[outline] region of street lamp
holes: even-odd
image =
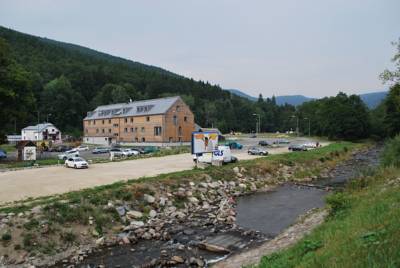
[[[311,136],[310,133],[311,126],[310,121],[311,123],[310,118],[306,118],[308,117],[304,118],[304,120],[308,120],[308,130],[309,138]]]
[[[260,114],[254,113],[253,112],[253,116],[258,116],[258,123],[256,120],[256,133],[260,133],[260,128],[261,118]]]

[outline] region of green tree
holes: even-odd
[[[392,87],[391,88],[387,97],[386,96],[385,105],[385,109],[386,107],[384,120],[386,127],[387,131],[390,136],[393,136],[399,133],[400,133],[400,84],[397,84]]]

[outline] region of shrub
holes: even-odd
[[[330,214],[332,216],[336,216],[343,213],[346,210],[350,207],[350,201],[348,197],[344,194],[339,192],[340,193],[337,193],[327,196],[326,201],[328,205],[329,205],[331,209]]]
[[[381,156],[381,162],[384,166],[388,167],[389,166],[400,167],[400,134],[395,137],[389,140],[385,143],[385,146],[383,152]]]
[[[1,238],[3,240],[1,241],[7,242],[11,240],[12,238],[11,234],[7,233],[4,233]]]

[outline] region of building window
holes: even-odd
[[[187,116],[184,117],[184,122],[187,122]]]
[[[132,124],[134,119],[132,117],[131,119],[130,117],[130,121]]]
[[[133,132],[134,132],[134,128],[131,128],[130,131]]]
[[[96,129],[96,133],[99,133],[99,129]]]
[[[88,133],[88,129],[85,129],[85,132]],[[25,138],[24,139],[25,141]]]
[[[143,142],[145,142],[145,138],[143,136],[142,141]]]
[[[146,121],[150,121],[150,117],[148,115],[146,118]]]
[[[128,132],[128,128],[124,128],[124,132],[127,133]]]
[[[180,110],[180,106],[178,104],[176,107],[176,111],[179,112]]]
[[[128,121],[128,119],[126,118],[124,120],[126,124]]]
[[[102,120],[102,124],[104,125],[105,121],[106,120]]]
[[[181,136],[182,134],[182,128],[183,127],[179,126],[178,131],[178,135]]]
[[[145,132],[145,127],[142,127],[141,130],[141,132]]]
[[[114,136],[118,136],[118,133],[114,133]]]
[[[135,132],[138,132],[138,128],[136,126],[135,128]]]
[[[113,131],[110,129],[107,131],[110,133]]]
[[[97,124],[96,123],[95,119],[94,121],[93,119],[93,125]]]
[[[162,129],[159,125],[158,127],[154,127],[154,136],[161,136]]]
[[[102,133],[105,133],[105,129],[102,129]]]
[[[118,127],[118,124],[113,124],[113,127]]]
[[[111,119],[108,120],[109,124],[111,124]]]
[[[175,114],[173,117],[173,121],[174,125],[177,125],[177,117]]]
[[[136,142],[138,142],[138,138],[136,136],[135,141]]]

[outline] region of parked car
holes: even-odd
[[[73,148],[79,151],[88,151],[89,150],[89,146],[85,145],[81,145],[75,148]]]
[[[136,150],[135,150],[127,148],[128,149],[121,149],[124,154],[129,157],[132,156],[141,154]]]
[[[59,154],[58,157],[59,160],[67,160],[68,158],[75,157],[79,157],[79,151],[78,151],[74,149],[72,150],[70,150],[63,153],[64,154]]]
[[[146,146],[143,150],[143,154],[153,153],[158,151],[159,149],[157,147],[153,146]]]
[[[251,133],[250,138],[256,138],[258,136],[256,134],[252,134]]]
[[[48,150],[51,152],[64,152],[72,149],[72,147],[65,145],[59,145],[52,147]]]
[[[0,159],[6,159],[7,157],[7,153],[3,150],[0,149]]]
[[[252,147],[254,148],[250,148],[248,151],[248,154],[251,155],[262,155],[264,156],[268,155],[268,151],[265,150],[260,148]]]
[[[307,148],[317,148],[316,143],[317,142],[308,142],[303,145]]]
[[[307,149],[304,145],[298,144],[294,145],[291,145],[287,148],[291,151],[307,151]]]
[[[119,157],[128,157],[129,153],[128,152],[124,152],[124,149],[120,148],[113,148],[110,150],[111,151],[109,152],[114,154],[114,156]]]
[[[225,146],[229,146],[230,149],[242,149],[243,147],[243,145],[235,141],[229,141],[225,143]]]
[[[272,142],[275,144],[288,144],[291,142],[289,140],[285,139],[277,139]]]
[[[109,153],[110,151],[110,149],[105,147],[97,147],[93,149],[92,152],[94,154],[100,154]]]
[[[65,166],[68,168],[73,168],[77,169],[82,168],[88,168],[89,166],[87,162],[87,161],[80,157],[69,157],[65,162]]]
[[[264,140],[261,140],[261,142],[260,140],[258,144],[261,146],[271,146],[273,145],[269,142]]]

